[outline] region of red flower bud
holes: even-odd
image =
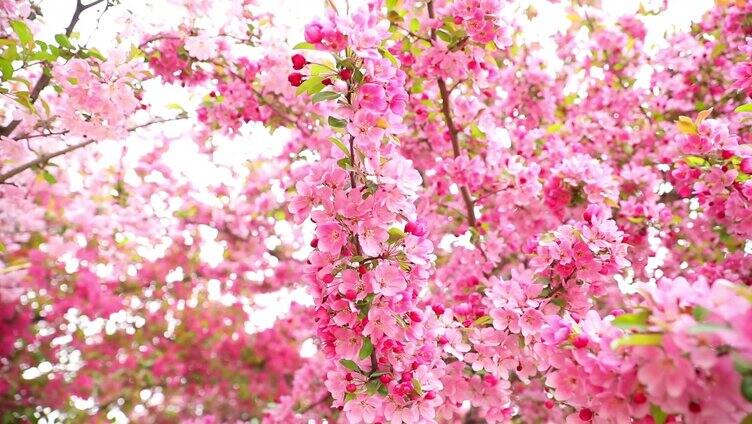
[[[647,400],[647,396],[642,392],[638,392],[634,394],[632,399],[635,404],[642,404],[646,402]]]
[[[303,55],[299,54],[294,54],[291,59],[293,66],[294,70],[299,70],[303,68],[308,62]]]
[[[303,81],[303,75],[298,72],[294,72],[288,75],[288,80],[291,85],[297,87],[301,85]]]
[[[340,70],[338,76],[339,74],[340,78],[346,81],[350,79],[352,76],[352,70],[351,70],[347,68],[343,68],[345,69]]]

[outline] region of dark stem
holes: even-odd
[[[370,373],[372,374],[375,373],[378,369],[378,363],[376,355],[375,348],[371,353],[370,355],[371,369]]]
[[[461,155],[458,138],[458,132],[454,124],[449,103],[449,93],[447,89],[446,84],[443,78],[438,78],[438,84],[442,102],[442,110],[450,135],[453,153],[455,159]],[[476,221],[474,209],[474,202],[466,186],[461,186],[460,189],[465,205],[467,215],[468,225],[472,227],[476,227]]]
[[[437,81],[442,101],[441,109],[448,128],[452,145],[453,154],[456,159],[461,154],[459,145],[457,129],[454,124],[450,107],[449,92],[443,78],[439,77]],[[461,186],[460,189],[466,210],[468,224],[471,228],[476,226],[476,220],[474,208],[474,202],[466,186]],[[435,17],[432,0],[427,3],[427,7],[429,18],[434,19]],[[436,33],[434,29],[431,29],[431,40],[436,41]]]
[[[299,411],[300,414],[304,414],[315,407],[320,405],[325,402],[330,398],[330,394],[327,392],[323,397]]]
[[[61,156],[99,141],[95,139],[90,139],[77,144],[72,145],[64,149],[50,153],[44,154],[34,160],[18,166],[0,175],[0,183],[4,183],[11,178],[31,168],[44,165],[53,158]],[[130,131],[156,124],[183,119],[181,116],[177,118],[172,118],[145,123],[128,129]],[[66,131],[61,134],[68,133]]]
[[[90,139],[55,152],[42,155],[36,159],[14,168],[7,172],[0,175],[0,183],[3,183],[28,169],[45,164],[50,160],[54,158],[68,153],[99,141],[94,139]]]
[[[354,168],[355,164],[354,163],[355,154],[354,156],[354,137],[350,134],[349,140],[350,162],[351,167]],[[356,185],[355,179],[354,170],[351,170],[349,173],[351,185],[351,189],[355,189]]]

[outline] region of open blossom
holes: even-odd
[[[216,45],[213,39],[205,34],[200,35],[188,38],[185,42],[185,48],[192,56],[199,60],[209,60],[216,51]]]
[[[377,410],[381,407],[381,402],[379,398],[371,396],[364,395],[359,398],[345,404],[343,410],[345,413],[349,422],[354,423],[371,423],[375,422]]]
[[[374,291],[382,294],[386,296],[393,296],[407,288],[407,282],[405,277],[397,266],[393,264],[384,264],[375,269],[370,275],[372,276],[373,280]]]
[[[358,105],[364,109],[379,113],[380,112],[384,112],[388,106],[386,95],[384,88],[378,84],[372,83],[365,83],[360,89],[358,93],[357,100]]]
[[[323,223],[317,227],[318,246],[322,251],[330,253],[337,253],[344,247],[347,241],[347,235],[339,223],[333,222]]]
[[[746,62],[738,65],[733,68],[731,72],[731,77],[734,81],[731,87],[738,90],[741,90],[749,94],[752,90],[752,63]]]

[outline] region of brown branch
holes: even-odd
[[[99,4],[106,0],[97,0],[85,5],[80,0],[76,0],[76,8],[70,22],[65,31],[66,36],[70,36],[72,34],[73,30],[79,19],[81,14],[86,10]]]
[[[375,349],[371,351],[370,358],[371,368],[370,372],[371,374],[375,373],[378,369],[378,363],[376,355]]]
[[[320,405],[325,402],[330,398],[330,394],[327,392],[324,396],[315,402],[309,405],[298,412],[300,414],[304,414],[306,413],[315,407]]]
[[[3,183],[28,169],[45,164],[50,160],[54,158],[84,147],[97,141],[94,139],[90,139],[55,152],[42,155],[36,159],[14,168],[7,172],[0,175],[0,183]]]
[[[350,163],[350,165],[353,169],[349,172],[351,187],[353,189],[355,189],[356,185],[355,175],[354,174],[354,170],[355,165],[354,162],[355,158],[354,149],[354,137],[350,134],[349,141]]]
[[[443,78],[438,78],[438,84],[442,102],[442,111],[449,131],[454,157],[456,158],[461,155],[458,138],[458,131],[454,124],[449,103],[449,94]],[[467,215],[468,225],[472,227],[476,227],[476,221],[474,209],[474,202],[466,186],[461,186],[460,189],[465,205]]]
[[[442,101],[441,109],[448,128],[452,145],[453,154],[456,159],[461,155],[458,138],[458,131],[454,124],[450,107],[449,91],[443,78],[439,77],[437,81]],[[465,205],[467,217],[468,225],[472,227],[476,226],[476,219],[474,209],[474,202],[466,186],[461,186],[460,189]],[[428,14],[431,19],[435,18],[432,0],[427,3]],[[431,40],[436,41],[436,35],[435,30],[431,29]]]
[[[23,134],[13,138],[13,140],[19,141],[24,140],[28,140],[36,138],[45,137],[49,137],[61,135],[64,135],[68,133],[68,129],[63,131],[46,133],[30,134]]]
[[[11,178],[31,168],[43,165],[52,159],[61,156],[99,141],[95,139],[90,139],[77,144],[72,145],[64,149],[50,153],[44,154],[40,156],[36,159],[16,167],[0,175],[0,183],[4,183]],[[184,119],[184,117],[177,117],[175,118],[171,118],[153,121],[133,127],[128,129],[129,132],[138,129],[152,125],[162,123]],[[67,131],[63,131],[60,135],[69,133]]]

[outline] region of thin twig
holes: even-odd
[[[456,158],[461,155],[458,138],[458,131],[454,124],[450,107],[449,93],[445,81],[440,76],[437,81],[442,101],[442,112],[449,131],[454,157]],[[460,190],[465,204],[468,224],[471,228],[476,226],[476,219],[474,209],[474,202],[466,186],[461,186]],[[427,3],[428,14],[431,19],[435,18],[432,0]],[[436,34],[434,30],[431,30],[431,40],[436,41]]]
[[[8,171],[0,175],[0,183],[4,183],[11,178],[31,168],[45,164],[53,158],[61,156],[89,145],[100,141],[96,139],[90,139],[77,144],[72,145],[64,149],[50,153],[44,154],[40,156],[36,159],[21,165]],[[129,132],[141,128],[156,124],[185,119],[184,117],[179,117],[173,118],[153,121],[133,127],[128,129]],[[66,130],[63,134],[67,133]]]
[[[309,405],[298,412],[300,414],[304,414],[315,407],[320,405],[325,402],[330,398],[330,394],[327,392],[324,396],[315,402]]]

